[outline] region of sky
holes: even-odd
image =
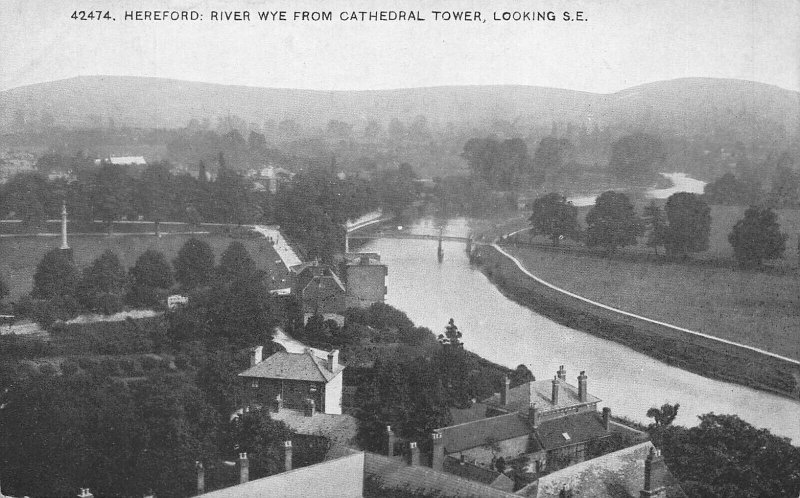
[[[609,93],[644,83],[684,77],[708,77],[746,79],[800,91],[800,0],[544,0],[527,2],[455,0],[442,1],[330,0],[324,2],[299,0],[168,0],[108,0],[104,2],[32,0],[0,0],[0,90],[82,75],[118,75],[147,76],[251,86],[329,90],[360,90],[452,85],[511,84],[545,86],[602,93]],[[339,13],[366,10],[418,11],[426,21],[408,22],[341,21]],[[145,10],[194,10],[203,15],[201,21],[124,21],[124,11]],[[582,11],[586,21],[493,21],[493,16],[512,11],[553,11],[560,20],[564,11]],[[432,11],[480,11],[485,22],[435,21]],[[99,5],[117,20],[71,20],[73,11]],[[211,22],[211,10],[250,11],[251,22]],[[293,11],[330,10],[333,21],[310,22],[292,21]],[[258,21],[257,11],[286,11],[287,21]]]

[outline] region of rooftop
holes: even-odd
[[[558,498],[560,491],[566,487],[572,490],[575,497],[588,498],[624,498],[637,497],[644,486],[645,460],[653,445],[649,441],[565,468],[542,477],[537,481],[517,492],[517,495],[534,498]],[[687,498],[672,474],[667,470],[665,477],[667,498]]]
[[[552,404],[552,379],[525,383],[509,390],[506,406],[500,403],[500,394],[496,393],[482,402],[495,408],[510,412],[515,411],[527,411],[532,403],[536,403],[537,407],[542,414],[551,410],[565,408],[585,404],[601,402],[600,399],[587,393],[587,398],[585,402],[581,402],[578,395],[578,388],[560,380],[560,390],[557,404]]]
[[[509,490],[513,488],[514,482],[502,473],[467,462],[462,461],[457,458],[446,456],[443,463],[443,470],[448,473],[497,488],[504,488],[510,483]]]
[[[458,452],[488,444],[489,440],[501,441],[527,435],[532,431],[524,417],[517,413],[507,414],[464,423],[439,429],[438,432],[442,435],[444,448],[446,453]]]
[[[605,430],[602,417],[599,413],[591,411],[571,415],[541,422],[535,432],[533,451],[548,450],[585,442],[597,437],[607,436],[609,432]]]
[[[436,471],[427,467],[407,465],[400,460],[370,453],[365,453],[365,475],[375,479],[382,488],[389,490],[401,490],[414,494],[428,494],[439,497],[510,498],[516,495],[477,482],[468,480],[448,473]]]
[[[315,413],[311,418],[300,411],[282,408],[279,412],[271,414],[272,419],[284,422],[299,434],[325,437],[330,441],[331,446],[326,455],[326,459],[335,458],[350,453],[351,444],[354,440],[358,429],[358,422],[354,417],[344,414],[335,414]]]
[[[328,382],[338,375],[344,370],[344,366],[337,363],[332,371],[327,368],[327,360],[317,357],[311,350],[300,353],[278,352],[239,374],[242,377],[296,380],[319,382]]]

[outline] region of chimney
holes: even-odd
[[[281,411],[282,407],[282,399],[279,393],[275,398],[271,404],[271,408],[273,412],[274,413],[278,413]]]
[[[580,402],[587,402],[587,376],[585,375],[585,371],[581,371],[578,377],[578,393]]]
[[[552,381],[552,401],[553,405],[557,405],[559,400],[560,382],[560,381],[558,377],[556,375]]]
[[[602,415],[604,430],[605,428],[606,432],[610,431],[610,427],[611,409],[608,407],[604,407],[602,411]]]
[[[387,425],[386,428],[386,436],[387,456],[392,457],[394,456],[394,452],[396,439],[395,433],[392,431],[391,426]]]
[[[413,441],[409,443],[408,452],[408,464],[412,466],[420,466],[420,456],[419,449],[416,442]]]
[[[247,455],[248,454],[242,451],[239,455],[240,480],[240,484],[248,483],[249,479],[249,461]]]
[[[566,381],[567,379],[566,375],[567,373],[564,365],[560,365],[558,372],[557,370],[557,375],[559,380]]]
[[[536,403],[531,403],[529,407],[528,414],[528,422],[534,429],[538,427],[539,417],[537,410]]]
[[[500,393],[500,403],[502,406],[506,406],[508,402],[509,393],[510,387],[510,380],[508,376],[504,376],[502,389]]]
[[[640,493],[640,498],[666,498],[666,489],[664,485],[666,470],[664,461],[660,451],[654,447],[651,447],[648,455],[645,461],[644,489]]]
[[[443,439],[441,434],[437,432],[431,433],[432,445],[432,449],[431,466],[433,470],[441,472],[443,470],[444,452]]]
[[[307,417],[313,417],[315,413],[316,408],[315,405],[315,401],[312,399],[306,399],[304,405],[304,415]]]
[[[284,442],[284,453],[285,471],[289,471],[292,470],[292,462],[293,452],[291,439]]]
[[[81,494],[77,495],[80,498],[92,498],[95,496],[91,493],[89,488],[81,488],[80,493]]]
[[[197,494],[201,495],[205,493],[205,478],[204,467],[201,461],[196,461],[197,483]]]
[[[250,358],[250,363],[251,367],[256,365],[263,360],[263,346],[257,346],[251,349]]]
[[[328,357],[327,367],[329,371],[334,372],[335,368],[338,364],[339,350],[335,349],[328,353]]]

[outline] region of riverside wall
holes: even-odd
[[[671,365],[705,376],[772,392],[800,400],[800,362],[746,346],[631,314],[602,305],[556,287],[527,274],[510,255],[503,254],[500,246],[482,245],[473,250],[473,259],[500,290],[510,298],[561,324],[619,343]]]

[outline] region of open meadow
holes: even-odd
[[[288,275],[277,254],[264,238],[244,238],[236,239],[224,234],[164,234],[159,238],[151,234],[116,234],[109,236],[102,234],[72,235],[69,239],[76,265],[80,268],[86,267],[106,249],[112,250],[120,259],[123,266],[130,268],[141,254],[150,248],[164,253],[169,263],[175,258],[181,246],[192,237],[197,237],[209,243],[218,260],[222,253],[232,241],[237,240],[243,243],[259,268],[269,271],[271,279],[271,288],[279,288],[288,286]],[[47,251],[60,246],[60,236],[33,236],[6,237],[0,238],[0,275],[8,284],[11,290],[11,300],[17,299],[32,289],[33,275],[38,263]]]

